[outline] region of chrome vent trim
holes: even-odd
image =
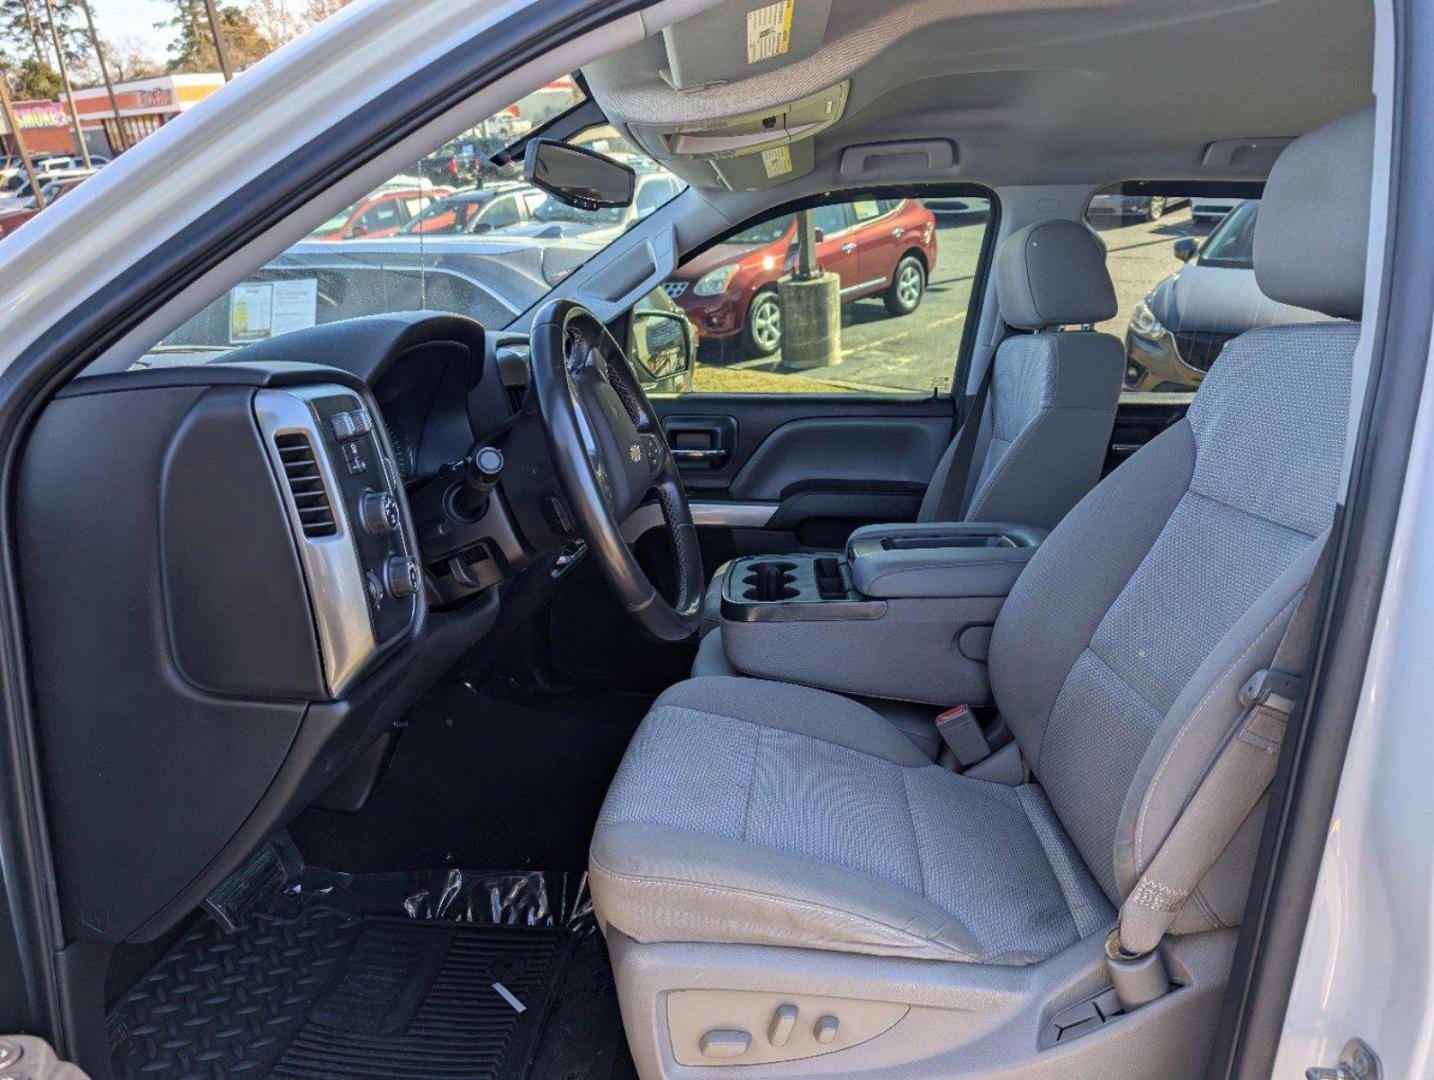
[[[338,530],[332,502],[324,481],[310,436],[304,432],[288,432],[274,435],[274,443],[278,452],[294,509],[298,516],[302,533],[307,538],[321,538],[335,535]]]
[[[358,557],[345,507],[334,496],[341,492],[312,401],[341,394],[351,400],[351,409],[364,406],[354,391],[331,383],[285,389],[262,389],[255,394],[254,412],[268,449],[280,497],[290,482],[290,462],[286,460],[280,445],[298,446],[289,436],[301,435],[310,449],[303,465],[298,474],[307,476],[307,464],[311,462],[318,475],[318,488],[325,492],[333,528],[325,534],[310,534],[318,515],[310,515],[306,522],[295,499],[284,498],[307,585],[328,691],[332,698],[339,698],[379,651],[368,606],[366,577]]]

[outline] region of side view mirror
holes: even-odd
[[[818,227],[813,228],[814,240],[817,243],[822,243],[825,239],[825,234],[824,229]]]
[[[696,361],[697,340],[690,322],[684,314],[643,307],[633,311],[630,327],[631,345],[629,353],[645,391],[675,393],[685,389]]]
[[[1182,262],[1189,262],[1198,253],[1200,241],[1194,237],[1183,237],[1176,240],[1173,245],[1175,257]]]
[[[524,174],[527,181],[566,204],[585,210],[630,206],[635,196],[636,174],[632,168],[590,150],[547,139],[533,139],[525,151]]]

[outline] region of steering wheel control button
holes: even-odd
[[[704,1034],[699,1043],[699,1050],[704,1057],[719,1059],[729,1059],[739,1057],[747,1052],[751,1045],[752,1039],[748,1032],[738,1029],[713,1029]]]
[[[830,1015],[824,1015],[818,1019],[814,1031],[814,1036],[818,1044],[827,1045],[835,1040],[839,1027],[839,1022],[837,1017]]]
[[[410,557],[395,556],[388,559],[384,565],[384,582],[387,593],[395,599],[405,599],[416,594],[420,585],[419,569],[415,560]]]
[[[396,531],[399,527],[400,521],[397,500],[389,492],[369,491],[361,498],[359,510],[360,521],[370,535],[380,538]]]
[[[798,1006],[789,1003],[779,1006],[775,1012],[769,1028],[768,1036],[771,1046],[780,1048],[786,1046],[795,1028],[799,1014]]]

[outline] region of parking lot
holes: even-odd
[[[843,304],[841,361],[828,367],[796,372],[784,370],[780,353],[757,360],[742,358],[731,343],[709,342],[702,346],[693,389],[710,392],[755,392],[948,391],[957,351],[967,316],[973,279],[985,226],[985,220],[937,215],[938,261],[920,309],[906,317],[891,317],[878,296]],[[1180,267],[1171,248],[1178,237],[1208,234],[1212,224],[1192,222],[1187,203],[1168,210],[1157,222],[1126,222],[1113,217],[1096,219],[1094,224],[1108,248],[1108,263],[1118,298],[1118,316],[1098,327],[1122,338],[1133,307],[1156,283]]]

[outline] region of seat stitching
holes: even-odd
[[[1061,895],[1078,938],[1086,936],[1081,925],[1083,920],[1077,914],[1071,890],[1067,888],[1067,883],[1056,868],[1042,831],[1036,827],[1032,817],[1030,801],[1033,797],[1026,793],[1027,784],[1015,787],[1019,805],[1026,819],[1028,827],[1042,852],[1048,867]],[[1089,906],[1082,904],[1083,909]]]
[[[879,927],[897,937],[925,944],[971,962],[981,962],[981,957],[932,938],[893,926],[876,918],[813,902],[784,897],[751,889],[717,885],[685,879],[623,873],[604,866],[596,856],[589,854],[592,865],[609,877],[638,885],[670,885],[727,895],[736,895],[761,899],[792,909],[813,911],[834,915],[847,920]]]
[[[755,786],[756,767],[762,740],[763,728],[757,725],[752,725],[755,729],[755,737],[753,741],[753,746],[741,828],[741,840],[747,841],[753,790]]]
[[[1163,717],[1168,712],[1168,707],[1160,705],[1152,700],[1126,679],[1114,667],[1111,661],[1101,654],[1092,639],[1092,643],[1084,650],[1097,660],[1109,671],[1111,675],[1141,701]]]
[[[1189,479],[1187,479],[1184,493],[1173,501],[1163,523],[1152,539],[1144,554],[1135,563],[1125,581],[1114,594],[1104,613],[1093,628],[1083,651],[1091,651],[1096,636],[1112,609],[1139,572],[1167,529],[1185,494],[1189,492]],[[1039,741],[1031,758],[1032,773],[1043,753],[1044,743],[1049,733],[1054,707],[1070,682],[1071,673],[1082,654],[1078,653],[1072,663],[1046,714],[1044,723],[1041,728]],[[1198,455],[1198,445],[1187,419],[1186,428],[1196,455]],[[1192,457],[1191,474],[1192,480],[1195,462]],[[1169,430],[1173,430],[1179,425],[1173,425]]]
[[[1323,530],[1317,533],[1309,533],[1297,527],[1237,505],[1201,490],[1195,486],[1195,481],[1193,477],[1190,485],[1187,489],[1187,493],[1242,515],[1271,525],[1310,540],[1316,539],[1323,534]]]
[[[1146,788],[1137,817],[1134,855],[1137,869],[1144,864],[1144,829],[1153,794],[1160,780],[1184,737],[1193,727],[1192,720],[1197,716],[1217,690],[1225,686],[1232,673],[1241,666],[1266,632],[1296,605],[1304,590],[1302,587],[1286,606],[1274,615],[1252,639],[1237,659],[1224,668],[1219,677],[1210,686],[1195,707],[1186,716],[1182,722],[1175,738],[1163,756],[1160,764]]]
[[[660,701],[654,707],[682,709],[698,714],[748,724],[758,729],[779,730],[799,738],[805,738],[824,743],[847,751],[890,763],[903,768],[923,767],[924,762],[920,765],[908,765],[883,755],[860,749],[817,735],[813,735],[802,732],[791,732],[784,728],[771,728],[761,722],[682,704],[664,703]],[[875,712],[848,697],[844,697],[829,691],[824,691],[867,710],[872,716],[894,728],[895,726]],[[793,683],[811,689],[821,690],[823,688],[807,686],[807,684]],[[759,678],[749,677],[753,681],[766,681]],[[906,736],[902,734],[901,738],[909,742]],[[719,678],[729,676],[710,676]],[[923,704],[918,701],[913,704]]]
[[[908,773],[903,769],[901,773],[901,781],[913,839],[913,845],[916,850],[918,874],[922,899],[930,901],[927,889],[926,876],[923,853],[919,834],[916,829],[909,785]]]

